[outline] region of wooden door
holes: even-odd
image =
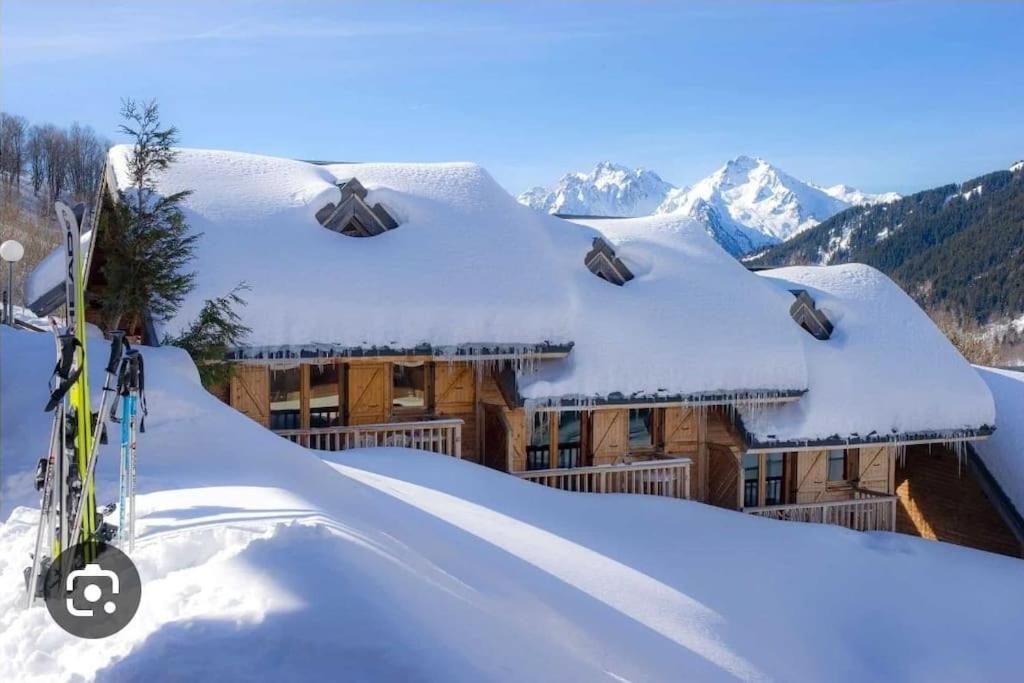
[[[262,365],[239,365],[235,369],[230,381],[229,399],[232,407],[264,426],[269,428],[270,420],[270,398],[269,371],[267,367]]]
[[[827,451],[821,450],[817,451],[802,451],[797,453],[796,482],[796,503],[802,503],[820,502],[825,499],[827,483]]]
[[[387,422],[390,414],[390,398],[391,376],[390,363],[375,363],[369,364],[353,363],[348,366],[347,379],[347,411],[349,424],[354,425],[383,423]]]

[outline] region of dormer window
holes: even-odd
[[[815,302],[806,290],[791,290],[796,299],[790,308],[790,313],[795,322],[818,340],[828,340],[834,329],[832,323],[822,311],[816,308]]]
[[[353,178],[337,184],[342,196],[338,204],[329,203],[316,213],[316,220],[326,228],[350,237],[372,237],[397,227],[398,223],[383,205],[378,202],[371,207],[366,202],[367,191],[357,179]]]
[[[614,250],[602,237],[595,237],[592,244],[592,248],[585,257],[585,264],[590,271],[599,277],[618,286],[622,286],[634,277],[632,273],[616,255]]]

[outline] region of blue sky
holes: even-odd
[[[760,155],[800,178],[823,184],[844,182],[866,190],[909,192],[1004,167],[1024,155],[1024,3],[513,3],[386,4],[378,2],[55,2],[8,0],[0,5],[0,106],[35,121],[84,122],[114,139],[120,97],[158,98],[165,120],[180,127],[184,145],[244,150],[292,157],[343,160],[473,160],[481,163],[511,191],[551,182],[565,171],[586,168],[603,159],[653,168],[674,184],[692,183],[738,154]]]

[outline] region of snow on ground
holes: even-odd
[[[693,503],[652,497],[572,494],[553,491],[467,462],[404,449],[376,449],[318,456],[276,437],[202,391],[192,362],[175,349],[145,349],[150,416],[140,442],[140,539],[134,556],[144,583],[138,616],[124,631],[100,642],[77,640],[53,625],[43,607],[23,608],[23,578],[37,520],[30,471],[45,448],[48,423],[41,409],[53,356],[49,335],[0,330],[3,368],[3,486],[0,569],[0,680],[352,680],[537,681],[816,680],[1006,680],[1024,666],[1018,635],[1024,627],[1024,589],[1019,560],[888,533],[863,534],[835,528],[769,521]],[[101,502],[113,495],[115,459],[109,449],[99,470]],[[107,350],[93,339],[91,367],[101,367]]]
[[[977,366],[977,371],[994,396],[998,429],[988,440],[976,444],[975,448],[987,468],[1013,503],[1019,513],[1024,514],[1024,372]]]
[[[984,383],[917,304],[886,276],[870,266],[852,264],[822,267],[793,267],[762,271],[760,275],[783,290],[805,289],[835,327],[830,340],[821,341],[806,333],[801,334],[808,366],[809,390],[799,401],[782,406],[741,408],[745,428],[760,441],[803,441],[836,437],[843,439],[872,436],[883,439],[901,435],[951,430],[973,430],[996,421],[992,397]]]

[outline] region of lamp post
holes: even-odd
[[[3,242],[0,246],[0,258],[8,263],[7,306],[5,313],[6,322],[10,325],[14,326],[13,301],[13,284],[14,264],[21,260],[24,255],[24,246],[19,242],[12,239]]]

